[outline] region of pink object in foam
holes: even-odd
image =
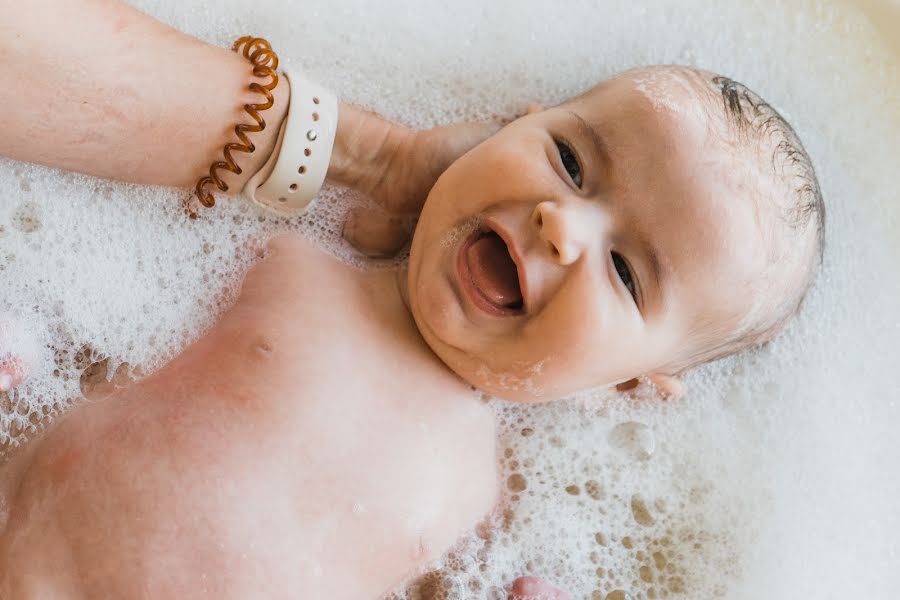
[[[28,333],[21,321],[6,313],[0,313],[0,392],[5,392],[20,385],[27,377],[37,358],[37,346],[32,337]]]

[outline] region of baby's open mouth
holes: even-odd
[[[460,274],[463,284],[476,304],[491,313],[505,316],[523,314],[524,305],[518,270],[505,241],[492,229],[483,229],[476,232],[465,242],[460,255]]]

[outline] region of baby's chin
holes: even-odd
[[[429,314],[427,310],[423,311],[421,306],[417,306],[412,312],[421,336],[431,350],[443,364],[464,382],[474,388],[491,396],[505,400],[528,403],[541,402],[554,399],[548,393],[547,385],[542,381],[542,364],[527,366],[523,364],[515,367],[510,365],[500,364],[496,360],[500,352],[487,352],[488,357],[472,349],[459,347],[440,335],[440,326],[443,321],[439,318],[437,324],[428,323]]]
[[[560,387],[552,382],[544,371],[544,361],[528,364],[522,362],[514,365],[498,364],[496,360],[487,359],[469,354],[443,357],[438,353],[439,358],[464,381],[481,392],[499,399],[523,403],[540,403],[558,399],[564,395],[560,391]]]
[[[492,343],[491,335],[483,329],[474,329],[465,316],[462,308],[452,297],[449,289],[427,290],[427,285],[417,290],[411,289],[421,283],[415,278],[411,278],[408,306],[421,336],[431,350],[445,365],[467,384],[491,396],[505,400],[526,403],[537,403],[555,400],[574,390],[563,389],[570,381],[557,382],[548,370],[550,360],[525,358],[516,360],[509,356],[509,343],[506,349],[500,348],[504,343]],[[527,343],[520,340],[517,344]]]
[[[495,398],[522,403],[538,403],[557,399],[548,395],[542,383],[530,375],[503,371],[495,371],[486,365],[482,364],[471,372],[457,373],[472,386],[483,393]]]

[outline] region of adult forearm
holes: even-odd
[[[249,62],[229,50],[212,46],[179,32],[117,0],[31,0],[24,2],[0,1],[0,76],[0,154],[8,157],[130,182],[191,187],[221,153],[223,145],[234,138],[233,124],[251,121],[242,108],[245,102],[260,102],[262,98],[246,88],[254,80]],[[288,85],[283,80],[275,90],[276,106],[262,114],[270,126],[251,137],[258,149],[250,156],[239,154],[244,175],[227,179],[233,192],[261,166],[273,148],[280,123],[287,110]]]

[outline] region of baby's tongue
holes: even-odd
[[[516,266],[509,254],[506,244],[496,233],[490,232],[476,241],[468,248],[466,257],[474,285],[489,299],[500,306],[509,306],[519,304],[522,300]]]

